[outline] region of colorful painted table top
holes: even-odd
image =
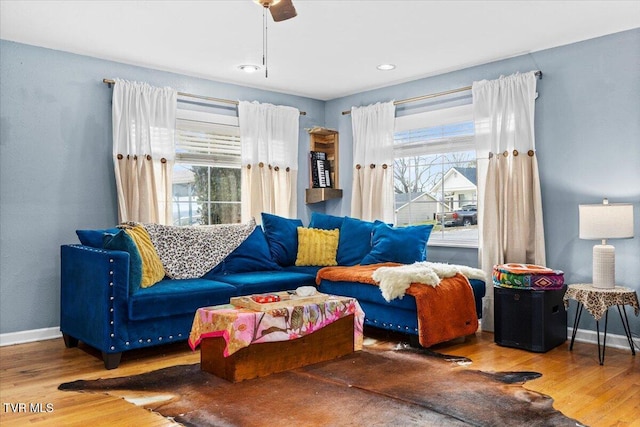
[[[189,339],[189,345],[194,351],[204,338],[217,337],[223,337],[227,344],[223,355],[227,357],[237,351],[252,344],[270,342],[292,340],[309,334],[339,319],[354,314],[354,350],[362,349],[364,313],[356,299],[347,297],[335,296],[328,296],[323,301],[303,302],[267,311],[258,311],[247,308],[237,307],[230,304],[199,308],[195,315]]]

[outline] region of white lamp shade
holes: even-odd
[[[621,203],[619,204],[599,204],[579,205],[579,238],[584,239],[592,239],[596,240],[603,239],[630,238],[634,237],[633,204]]]

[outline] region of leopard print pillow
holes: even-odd
[[[256,227],[255,219],[245,224],[225,224],[201,226],[169,226],[157,224],[143,224],[149,235],[163,265],[166,275],[173,279],[199,278],[212,269],[243,242]]]

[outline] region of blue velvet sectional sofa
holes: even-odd
[[[142,288],[131,285],[135,254],[125,250],[107,249],[103,247],[103,236],[118,233],[118,229],[96,230],[78,230],[81,244],[61,245],[61,312],[60,327],[66,347],[75,347],[80,341],[101,351],[106,369],[117,369],[124,351],[187,340],[196,310],[200,307],[228,303],[230,298],[235,296],[295,289],[300,286],[315,285],[316,273],[322,266],[313,265],[296,266],[297,228],[303,226],[301,221],[263,214],[262,227],[256,227],[246,240],[210,271],[198,278],[172,279],[166,277],[150,287]],[[365,325],[418,335],[415,300],[409,295],[400,300],[385,301],[377,287],[366,284],[322,281],[319,288],[321,292],[357,297],[366,314]],[[372,246],[372,235],[376,227],[393,230],[385,224],[368,222],[346,217],[338,217],[314,213],[308,227],[329,230],[339,228],[340,234],[336,257],[337,265],[355,265],[369,257],[368,263],[392,261],[399,263],[397,249]],[[414,257],[416,261],[425,260],[428,231],[415,229],[417,252],[400,255]],[[485,292],[484,281],[472,280],[478,315],[481,316],[481,300]],[[403,247],[407,248],[406,237],[401,237]]]

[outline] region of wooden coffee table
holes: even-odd
[[[232,382],[259,377],[337,358],[362,348],[362,327],[364,315],[356,299],[321,294],[312,299],[293,301],[287,304],[277,303],[260,305],[260,310],[229,305],[199,308],[196,314],[189,342],[193,350],[199,344],[201,348],[201,369]],[[249,337],[251,342],[244,342],[238,348],[238,338]],[[240,305],[248,305],[237,300]]]

